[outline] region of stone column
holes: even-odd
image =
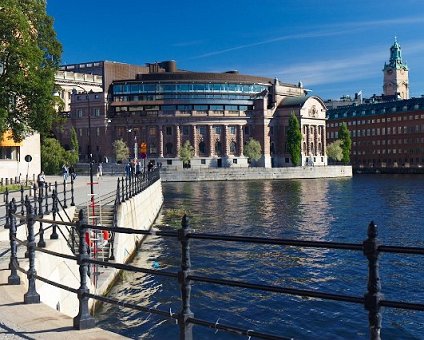
[[[175,125],[175,131],[176,129],[175,138],[175,143],[176,147],[175,151],[176,157],[178,157],[178,153],[181,147],[181,129],[179,125]]]
[[[237,142],[239,146],[238,147],[239,152],[239,156],[243,156],[244,148],[243,128],[243,127],[244,126],[240,125],[238,126],[237,137]]]
[[[164,157],[164,145],[163,130],[164,126],[160,125],[158,126],[159,130],[159,157],[162,158]]]
[[[224,152],[223,156],[227,157],[230,153],[229,150],[229,140],[228,127],[227,125],[223,125],[223,130],[224,148]]]
[[[194,154],[195,158],[196,157],[198,156],[197,133],[196,129],[196,125],[192,125],[192,136],[191,143],[195,151]]]
[[[208,136],[209,144],[208,142],[209,153],[209,157],[213,157],[214,155],[214,150],[213,135],[213,129],[212,125],[209,125],[208,128]]]

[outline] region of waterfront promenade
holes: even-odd
[[[10,255],[9,249],[11,245],[6,241],[0,241],[0,339],[86,339],[124,339],[125,337],[97,328],[86,330],[74,330],[72,326],[73,322],[72,317],[67,316],[57,311],[42,303],[34,305],[23,304],[23,298],[26,291],[23,284],[16,286],[11,286],[7,284],[8,278],[10,271],[8,268]],[[74,184],[75,192],[75,205],[85,205],[89,197],[90,188],[88,176],[79,176]],[[103,176],[94,187],[95,196],[100,196],[112,191],[116,190],[117,176]],[[58,183],[63,183],[62,177],[56,176],[47,176],[46,181],[51,184],[58,180]],[[8,230],[1,229],[0,233],[8,233]]]

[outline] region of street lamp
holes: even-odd
[[[94,217],[94,193],[93,172],[93,161],[92,148],[91,131],[91,127],[90,96],[89,92],[84,88],[81,86],[74,84],[73,86],[79,87],[86,96],[87,101],[88,115],[88,145],[89,161],[89,165],[90,187],[90,199],[93,215]]]

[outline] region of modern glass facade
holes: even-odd
[[[129,111],[149,111],[153,110],[166,112],[185,111],[246,111],[253,109],[253,100],[256,95],[268,89],[270,85],[252,84],[209,83],[169,83],[165,84],[157,83],[127,83],[123,84],[116,82],[112,86],[112,94],[114,106],[114,113],[118,114]],[[148,102],[160,102],[160,105],[152,105]],[[138,105],[139,101],[150,105]]]

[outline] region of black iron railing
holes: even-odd
[[[424,248],[386,246],[378,243],[377,236],[377,227],[372,221],[368,227],[368,235],[362,244],[279,239],[197,233],[190,228],[187,216],[183,216],[181,229],[177,231],[145,231],[115,226],[111,227],[88,225],[82,209],[79,213],[78,223],[68,223],[41,219],[34,211],[33,204],[27,199],[25,216],[20,215],[13,199],[9,206],[10,228],[10,242],[11,248],[9,284],[19,284],[20,280],[17,271],[26,272],[28,280],[28,291],[25,295],[25,303],[39,303],[39,296],[36,291],[36,279],[77,294],[79,301],[79,313],[74,319],[73,326],[77,329],[86,329],[94,326],[95,322],[89,311],[88,298],[157,315],[165,319],[175,319],[179,326],[180,339],[192,339],[192,326],[197,325],[232,333],[265,339],[288,339],[283,335],[269,334],[229,324],[225,324],[196,318],[190,307],[191,298],[191,286],[193,282],[203,282],[211,284],[245,288],[269,292],[330,300],[362,305],[368,312],[369,335],[371,339],[380,339],[381,325],[381,307],[424,311],[424,302],[386,301],[381,292],[381,285],[379,273],[379,255],[384,252],[405,254],[424,255]],[[215,240],[214,241],[251,243],[267,245],[294,246],[306,248],[321,248],[363,252],[368,262],[368,283],[363,296],[330,293],[321,291],[260,284],[240,280],[216,278],[211,276],[193,275],[191,263],[190,244],[192,240],[201,241]],[[127,264],[101,261],[89,258],[84,237],[88,229],[99,229],[117,233],[145,235],[154,235],[176,239],[181,244],[181,255],[180,270],[176,272],[157,269],[142,268]],[[91,293],[87,287],[87,272],[90,264],[166,277],[178,280],[181,294],[181,310],[177,313],[156,308],[144,307],[125,300],[102,296]],[[71,256],[49,251],[36,245],[34,234],[34,226],[35,222],[67,226],[77,230],[79,237],[79,252],[77,256]],[[37,276],[34,258],[36,251],[77,261],[80,268],[80,285],[78,289]],[[29,269],[25,270],[19,266],[16,255],[17,243],[26,244],[29,256]],[[28,229],[28,238],[26,243],[16,239],[17,219],[25,218]],[[118,185],[118,193],[121,192],[121,198],[116,197],[116,201],[124,200],[124,194],[130,196],[133,191],[128,187],[135,184],[124,185],[125,189],[120,185],[130,183],[123,180]]]

